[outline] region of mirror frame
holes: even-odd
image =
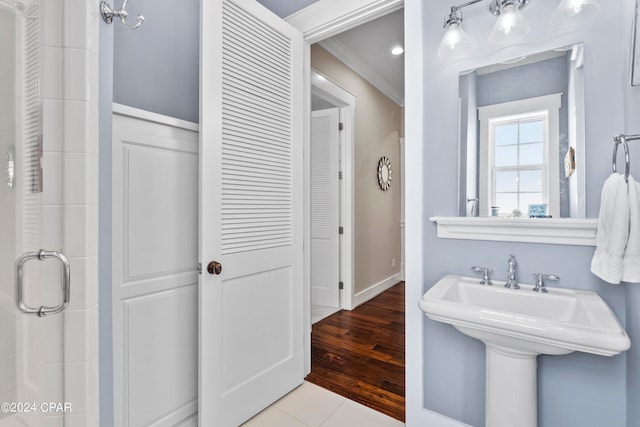
[[[577,42],[566,45],[535,52],[495,64],[486,64],[467,70],[460,71],[458,75],[459,88],[462,92],[462,77],[467,76],[470,72],[483,70],[482,75],[523,67],[559,58],[569,61],[577,71],[571,72],[572,67],[566,68],[568,87],[564,87],[560,92],[565,120],[565,131],[560,133],[569,148],[575,147],[577,165],[585,165],[585,114],[583,66],[584,62],[584,42]],[[565,180],[564,167],[565,152],[559,153],[554,151],[546,154],[550,156],[546,161],[552,161],[549,174],[553,179],[553,185],[547,183],[543,190],[556,202],[551,205],[553,218],[560,218],[560,203],[562,199],[562,218],[582,219],[586,217],[586,179],[584,167],[579,167],[571,177]],[[459,173],[458,192],[458,215],[462,217],[469,215],[468,201],[476,200],[477,211],[481,217],[490,216],[487,182],[481,175],[481,169],[487,167],[486,158],[480,155],[483,149],[468,148],[475,159],[476,166],[469,166],[467,143],[463,138],[467,131],[466,116],[459,116],[460,130],[458,144],[460,155],[458,166]],[[498,108],[509,103],[515,103],[531,100],[547,99],[561,86],[542,86],[538,91],[530,89],[521,94],[515,92],[515,96],[507,95],[513,91],[506,92],[503,96],[493,97],[494,104],[484,105],[491,99],[485,99],[483,107],[477,107],[479,111],[485,108]],[[467,104],[462,99],[476,99],[465,90],[458,95],[460,107]],[[469,167],[475,176],[475,190],[470,186],[467,177]],[[540,75],[541,69],[537,66],[531,70],[536,75]],[[512,87],[517,81],[509,80]],[[481,123],[476,122],[476,132]],[[512,71],[507,71],[509,75],[513,75]],[[556,72],[561,70],[555,66]],[[460,109],[459,114],[464,114]]]
[[[392,168],[391,163],[388,157],[384,156],[379,159],[377,170],[377,177],[379,186],[383,191],[387,191],[390,188],[392,179]]]
[[[434,216],[429,218],[437,226],[437,238],[455,239],[550,244],[585,246],[596,246],[597,218],[506,218],[459,216],[452,217]],[[576,162],[585,164],[584,141],[582,149],[578,150]],[[581,188],[582,194],[586,194],[586,188]],[[584,178],[579,185],[585,186]],[[581,44],[584,46],[584,43],[578,42],[571,45]],[[582,200],[583,209],[586,201]],[[542,52],[530,54],[534,56]],[[458,72],[463,73],[464,69]]]

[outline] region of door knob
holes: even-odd
[[[210,261],[207,266],[207,270],[210,274],[214,275],[218,275],[221,274],[222,270],[222,264],[216,261]]]

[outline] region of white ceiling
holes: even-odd
[[[396,46],[404,46],[404,10],[402,9],[320,42],[319,44],[340,60],[359,74],[386,95],[400,105],[404,105],[404,55],[391,55],[391,49]]]
[[[284,18],[308,6],[313,3],[317,2],[319,0],[256,0],[260,3],[282,18]]]
[[[390,52],[393,47],[399,45],[404,47],[404,22],[403,9],[401,9],[330,38],[320,42],[325,49],[359,74],[386,95],[400,105],[404,105],[404,55],[394,56]],[[286,17],[313,3],[318,0],[257,0],[262,4],[281,17]]]

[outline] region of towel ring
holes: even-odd
[[[618,135],[614,137],[614,146],[612,162],[612,166],[613,174],[617,172],[617,154],[618,146],[622,143],[625,155],[625,168],[624,172],[625,180],[628,182],[629,173],[630,169],[630,158],[628,146],[625,135]]]

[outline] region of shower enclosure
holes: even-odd
[[[65,150],[65,90],[63,79],[65,64],[62,53],[65,37],[65,11],[61,0],[0,0],[0,155],[3,161],[0,195],[0,427],[64,426],[64,416],[72,411],[71,403],[65,401],[64,374],[64,310],[70,299],[70,265],[62,253],[64,235],[65,171],[62,154]]]

